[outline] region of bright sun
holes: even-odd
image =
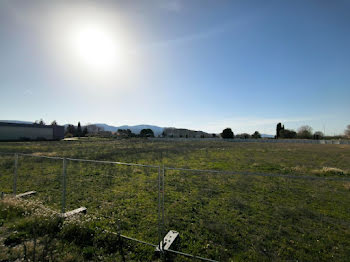
[[[121,54],[120,49],[113,33],[108,31],[104,27],[96,25],[88,25],[80,25],[77,29],[73,31],[71,38],[72,45],[74,54],[79,61],[79,62],[88,67],[91,71],[103,73],[112,71],[116,69],[116,66],[120,64],[121,60]]]

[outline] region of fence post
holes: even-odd
[[[162,233],[161,224],[161,201],[160,197],[161,183],[160,181],[161,177],[161,168],[159,165],[158,170],[158,237],[159,251],[161,251],[161,247],[160,245],[162,237],[161,238]]]
[[[165,175],[165,169],[163,164],[162,169],[162,202],[161,204],[162,208],[162,238],[161,242],[162,250],[162,260],[165,261],[166,261],[166,255],[163,249],[164,247],[164,238],[166,234],[165,233],[165,227],[164,210],[164,203],[165,189],[164,185]]]
[[[16,196],[17,190],[17,178],[18,162],[18,155],[16,152],[15,157],[15,165],[14,170],[13,185],[13,192],[14,196]]]
[[[165,176],[165,169],[163,164],[162,170],[163,168],[162,173],[162,235],[163,233],[162,241],[164,241],[163,240],[165,236],[165,227],[164,210],[164,206],[165,190],[164,184]],[[163,242],[162,242],[162,246],[163,246]]]
[[[118,225],[117,223],[118,234],[117,232],[118,237],[120,252],[121,258],[122,256],[122,261],[125,262],[125,256],[123,250],[123,243],[121,235],[121,226],[120,224],[121,222],[119,218],[117,221]]]
[[[63,158],[63,163],[62,180],[62,204],[61,213],[63,214],[65,213],[66,199],[66,158]]]
[[[164,261],[165,257],[163,251],[164,244],[163,242],[165,234],[164,212],[164,182],[165,170],[164,166],[159,166],[158,169],[158,232],[159,250]]]

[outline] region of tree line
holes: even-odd
[[[77,127],[71,124],[66,127],[65,133],[65,137],[83,137],[88,136],[95,137],[116,138],[123,138],[144,137],[154,137],[154,133],[152,129],[142,129],[139,135],[134,133],[129,129],[118,129],[117,132],[106,131],[102,128],[95,125],[89,125],[82,128],[79,121]]]
[[[154,137],[154,133],[152,129],[142,129],[140,132],[140,134],[136,134],[134,133],[129,129],[118,129],[116,133],[114,135],[120,138],[124,138],[139,137]]]
[[[121,138],[144,137],[154,137],[154,133],[152,129],[142,129],[140,134],[135,134],[129,129],[118,129],[117,132],[113,133],[109,131],[104,131],[103,128],[99,127],[96,125],[89,125],[82,127],[79,121],[77,126],[70,124],[66,126],[65,131],[65,137],[76,137],[95,136],[116,137]],[[296,131],[291,129],[287,129],[279,122],[276,127],[276,134],[274,138],[277,139],[321,139],[325,138],[325,134],[320,131],[313,132],[313,130],[310,126],[306,125],[302,126]],[[223,139],[231,139],[235,138],[246,139],[252,138],[257,139],[261,138],[261,134],[257,131],[252,134],[244,133],[238,134],[234,134],[231,128],[225,128],[220,135]],[[350,125],[348,125],[344,132],[344,138],[350,138]],[[34,121],[34,125],[45,125],[43,119]],[[58,125],[56,120],[51,122],[51,125]],[[212,137],[215,138],[217,134],[212,134]],[[336,136],[335,138],[342,138],[342,136]],[[165,137],[164,132],[163,133],[163,137]]]
[[[77,127],[73,126],[75,125],[70,124],[66,127],[65,132],[65,137],[83,137],[87,136],[88,132],[88,129],[86,125],[83,129],[81,126],[80,122],[79,121]]]
[[[277,139],[282,138],[296,139],[294,138],[305,139],[316,139],[316,140],[325,138],[324,137],[324,133],[320,131],[313,132],[312,128],[310,126],[306,125],[300,127],[297,132],[293,130],[286,129],[281,123],[278,123],[276,127],[276,134],[275,138]]]
[[[275,139],[313,139],[317,140],[325,138],[325,134],[321,131],[317,131],[313,132],[313,130],[310,126],[306,125],[302,126],[296,131],[291,129],[287,129],[279,122],[276,127],[276,132]],[[252,134],[244,133],[235,135],[231,128],[225,128],[220,135],[222,138],[229,139],[238,138],[245,139],[252,138],[256,139],[261,138],[261,134],[257,131]],[[350,138],[350,126],[349,124],[344,132],[344,138]],[[342,136],[335,136],[334,138],[342,138]]]
[[[235,135],[232,130],[231,128],[225,128],[220,135],[221,135],[222,138],[227,139],[231,139],[235,138],[246,139],[252,138],[257,139],[261,138],[261,134],[257,131],[256,130],[253,134],[243,133]]]

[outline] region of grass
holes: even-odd
[[[293,179],[285,177],[269,177],[204,173],[174,170],[165,170],[165,231],[172,229],[179,231],[181,239],[177,246],[178,250],[222,261],[265,261],[278,260],[327,261],[331,260],[346,261],[350,254],[350,182],[317,180]],[[140,139],[120,140],[85,139],[76,141],[0,143],[0,152],[19,152],[40,155],[127,162],[178,167],[231,171],[258,172],[287,175],[350,178],[350,145],[281,144],[259,143],[238,143],[201,141],[181,142],[144,140]],[[57,246],[74,260],[87,259],[107,261],[113,257],[121,260],[120,252],[98,246],[96,240],[86,243],[81,239],[71,247],[64,244],[72,240],[68,236],[79,235],[80,229],[84,232],[85,228],[95,236],[101,235],[100,228],[115,231],[119,219],[122,234],[158,244],[158,168],[150,168],[68,161],[67,168],[67,184],[66,211],[85,205],[88,209],[88,215],[80,218],[68,235],[61,230],[57,231]],[[33,199],[58,212],[62,203],[62,160],[56,160],[19,156],[17,192],[35,190],[39,193]],[[12,192],[14,161],[13,156],[0,155],[0,179],[1,191],[8,193]],[[152,249],[130,243],[125,246],[125,254],[129,260],[143,261],[158,260]],[[10,213],[15,215],[1,214],[2,227],[8,229],[23,219],[15,211]],[[185,257],[175,256],[174,261],[185,261]]]

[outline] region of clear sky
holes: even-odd
[[[162,126],[172,126],[220,133],[224,127],[231,127],[235,133],[257,131],[274,135],[277,122],[283,122],[286,128],[296,129],[305,124],[312,126],[314,131],[321,130],[331,135],[342,133],[350,119],[350,1],[295,0],[285,1],[164,0],[122,1],[52,1],[0,0],[0,119],[33,121],[42,118],[47,122],[57,120],[59,124],[72,123],[106,123],[112,125],[152,124]]]

